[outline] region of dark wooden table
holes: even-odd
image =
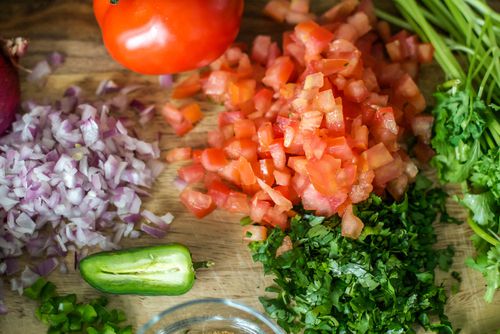
[[[66,63],[48,78],[47,85],[42,89],[23,82],[24,98],[47,100],[59,98],[69,84],[81,85],[91,96],[100,80],[111,78],[120,83],[137,82],[143,83],[148,87],[139,93],[140,100],[154,102],[159,106],[167,100],[167,94],[157,87],[157,77],[136,75],[125,70],[110,59],[101,43],[99,30],[93,16],[91,1],[49,0],[0,0],[0,37],[25,36],[31,40],[30,51],[22,64],[29,68],[55,50],[67,54]],[[264,293],[264,288],[271,280],[263,276],[260,266],[253,264],[245,244],[241,240],[241,228],[236,217],[218,211],[203,220],[195,220],[179,203],[177,191],[171,185],[179,165],[170,165],[160,177],[146,206],[157,213],[172,212],[176,218],[169,236],[160,241],[145,237],[132,241],[126,240],[124,246],[155,244],[172,241],[181,242],[191,247],[195,259],[213,259],[216,263],[214,269],[200,272],[196,286],[186,295],[175,297],[155,297],[117,296],[112,298],[112,305],[122,307],[130,315],[130,323],[137,327],[144,323],[155,314],[177,303],[201,297],[222,297],[234,299],[260,309],[257,297]],[[447,312],[455,326],[463,328],[463,333],[488,334],[500,327],[500,298],[496,298],[493,304],[487,305],[481,300],[484,292],[483,280],[478,273],[464,267],[463,260],[473,252],[469,240],[470,232],[465,224],[461,226],[438,226],[440,248],[453,243],[457,255],[452,269],[461,272],[463,279],[460,292],[450,297]],[[163,153],[170,148],[181,145],[204,146],[206,131],[215,125],[217,108],[204,102],[203,107],[207,116],[193,131],[183,138],[177,138],[158,116],[153,126],[139,130],[141,136],[153,139],[159,131],[161,135],[160,145]],[[36,334],[44,332],[44,326],[34,318],[35,303],[9,291],[6,298],[10,313],[0,317],[0,333],[11,334],[17,333]],[[264,0],[246,1],[245,15],[239,39],[247,42],[258,33],[271,33],[278,37],[285,27],[272,22],[261,15]],[[53,273],[49,279],[55,282],[62,293],[76,293],[80,296],[88,297],[95,296],[96,292],[83,282],[78,272],[72,270],[67,274]],[[449,208],[456,215],[464,219],[464,212],[453,203]],[[327,7],[336,1],[314,1],[315,7]],[[441,274],[438,278],[448,284],[449,276]],[[432,70],[427,70],[427,79],[433,82]],[[68,257],[68,264],[72,267],[72,260]]]

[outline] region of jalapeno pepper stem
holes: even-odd
[[[198,262],[193,262],[193,266],[194,270],[196,270],[202,268],[209,268],[215,265],[215,262],[211,261],[202,261]]]

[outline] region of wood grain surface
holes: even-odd
[[[73,83],[84,88],[91,97],[100,80],[111,78],[121,84],[140,82],[147,86],[136,94],[142,101],[156,103],[158,107],[168,99],[168,93],[157,86],[157,77],[136,75],[125,70],[110,59],[102,45],[98,28],[93,17],[91,1],[49,0],[0,0],[0,36],[6,37],[23,36],[31,39],[30,52],[21,64],[29,68],[55,50],[67,54],[66,63],[49,77],[45,88],[40,88],[23,82],[23,98],[46,102],[60,97],[67,86]],[[129,315],[129,321],[137,328],[158,312],[178,303],[202,297],[222,297],[236,300],[261,310],[257,297],[264,293],[264,287],[271,282],[271,278],[263,276],[260,266],[253,263],[246,246],[241,240],[241,229],[236,216],[217,211],[202,220],[197,220],[185,210],[178,200],[178,193],[172,185],[178,165],[170,165],[160,176],[145,207],[159,214],[171,211],[176,218],[168,235],[164,240],[156,240],[146,237],[135,240],[125,240],[123,247],[156,244],[175,241],[183,243],[191,248],[195,261],[209,259],[217,262],[213,269],[200,271],[194,288],[185,295],[177,297],[154,297],[118,296],[111,298],[112,306],[124,308]],[[463,282],[459,292],[450,296],[446,312],[456,328],[462,328],[463,334],[482,334],[495,333],[500,327],[500,294],[491,305],[483,301],[484,281],[480,274],[463,266],[464,259],[474,253],[469,240],[471,232],[465,224],[459,226],[437,226],[439,240],[438,247],[443,248],[450,244],[455,247],[456,255],[452,269],[461,272]],[[206,117],[193,131],[183,138],[177,138],[158,116],[152,126],[137,129],[138,135],[153,141],[160,134],[160,146],[163,154],[172,147],[188,145],[202,147],[205,143],[206,130],[214,127],[218,108],[202,101]],[[10,311],[8,315],[0,317],[0,334],[37,334],[46,332],[44,326],[34,318],[35,304],[12,292],[6,290],[6,302]],[[270,21],[260,15],[264,0],[247,0],[245,14],[239,39],[246,42],[259,33],[270,33],[277,37],[286,28]],[[49,278],[58,286],[60,293],[76,293],[81,297],[88,298],[96,296],[96,292],[84,282],[76,271],[72,270],[67,274],[53,273]],[[437,78],[431,75],[437,71],[427,68],[427,91],[432,91]],[[450,211],[462,220],[466,213],[454,203],[450,203]],[[319,11],[336,1],[312,1]],[[437,279],[448,287],[450,283],[449,274],[439,274]],[[73,268],[72,256],[68,256],[69,267]],[[4,280],[5,285],[8,290],[8,281]]]

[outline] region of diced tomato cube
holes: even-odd
[[[200,182],[204,179],[205,174],[205,170],[201,164],[195,164],[181,167],[178,171],[178,174],[181,179],[185,181],[189,184]]]
[[[336,137],[332,138],[325,138],[327,146],[326,148],[326,152],[335,158],[340,159],[344,161],[351,161],[353,157],[353,153],[345,137]]]
[[[230,212],[237,213],[241,213],[247,215],[251,214],[250,213],[250,207],[248,199],[246,195],[240,192],[231,191],[224,205],[224,209]]]
[[[251,202],[250,217],[254,222],[262,222],[262,220],[267,211],[271,208],[271,203],[267,201],[261,200],[259,200],[254,197]]]
[[[304,142],[303,146],[305,154],[307,159],[313,159],[311,158],[321,159],[326,149],[327,145],[327,144],[323,139],[316,135],[305,135],[304,138]]]
[[[430,115],[424,114],[420,114],[413,117],[411,121],[411,128],[415,136],[416,136],[425,144],[429,144],[432,136],[432,129],[434,121],[434,117]]]
[[[183,117],[191,123],[194,124],[198,122],[203,118],[203,114],[200,107],[198,103],[191,103],[181,108],[180,110],[183,115]]]
[[[271,66],[274,62],[275,60],[281,56],[282,56],[282,53],[279,47],[277,42],[272,42],[269,48],[269,53],[267,63],[267,67]]]
[[[284,212],[279,208],[275,206],[276,207],[272,207],[264,214],[263,221],[269,224],[274,227],[278,227],[283,230],[285,230],[289,227],[288,222],[288,217],[285,212]]]
[[[319,72],[311,74],[310,74],[306,76],[304,83],[304,87],[302,88],[306,89],[321,88],[324,84],[324,77],[323,73]]]
[[[274,177],[274,171],[275,169],[273,161],[270,159],[262,159],[257,162],[254,162],[253,165],[252,164],[255,175],[261,179],[267,184],[271,187],[273,185],[275,180]]]
[[[368,15],[364,12],[358,11],[353,15],[347,18],[347,23],[353,26],[357,32],[357,36],[360,37],[364,35],[369,32],[372,28],[369,19]]]
[[[281,169],[285,167],[286,163],[286,155],[285,153],[283,144],[283,140],[274,140],[272,144],[270,145],[269,146],[269,150],[273,159],[274,164],[277,169]]]
[[[328,48],[328,45],[332,40],[334,36],[332,32],[320,26],[313,21],[307,21],[298,24],[294,30],[297,37],[306,47],[306,56],[313,57],[320,54],[323,51]]]
[[[303,14],[309,13],[310,0],[291,0],[290,9],[292,11],[294,11],[300,13],[305,13]]]
[[[341,232],[342,236],[350,238],[355,239],[359,238],[364,227],[363,223],[358,217],[353,214],[352,205],[349,205],[346,209],[342,217],[341,228]]]
[[[332,136],[341,136],[345,134],[345,126],[343,112],[343,108],[341,104],[335,104],[333,110],[325,114],[326,127],[329,129]]]
[[[368,97],[370,92],[368,90],[363,80],[356,80],[354,81],[350,81],[347,85],[344,90],[345,97],[350,100],[358,103],[362,102]]]
[[[349,194],[349,197],[352,203],[359,203],[369,198],[370,194],[373,189],[372,183],[375,175],[373,170],[366,170],[368,171],[363,171],[359,174],[358,178],[357,183],[353,185]]]
[[[258,132],[258,137],[259,143],[261,150],[267,150],[269,149],[269,145],[273,142],[274,138],[273,134],[273,130],[272,126],[270,122],[265,122],[259,127]]]
[[[238,169],[239,165],[238,161],[234,160],[232,161],[231,161],[224,167],[218,172],[221,177],[226,180],[236,185],[241,185],[240,174]]]
[[[416,157],[421,163],[426,164],[435,156],[435,152],[429,145],[419,142],[414,146],[414,153]]]
[[[311,13],[303,13],[290,10],[289,10],[286,15],[285,19],[287,23],[295,25],[296,24],[312,20],[316,17]]]
[[[215,172],[226,166],[228,162],[222,149],[214,148],[208,148],[203,151],[201,158],[201,162],[204,168],[209,171]]]
[[[192,151],[190,147],[181,147],[177,148],[174,148],[168,151],[166,156],[166,160],[167,162],[171,162],[182,161],[191,159],[191,153]]]
[[[219,113],[219,120],[218,120],[220,128],[226,125],[230,124],[234,124],[235,121],[240,120],[245,118],[245,115],[240,111],[225,111],[227,112],[223,112]]]
[[[177,85],[173,88],[172,92],[171,97],[175,99],[181,99],[189,97],[197,93],[202,89],[201,85],[200,78],[198,73],[194,73],[182,81]]]
[[[321,60],[313,64],[317,65],[316,66],[316,69],[322,72],[325,76],[329,76],[338,73],[344,69],[345,69],[349,62],[347,59],[321,59]]]
[[[397,178],[391,181],[387,184],[387,190],[395,200],[400,200],[403,196],[407,189],[409,181],[408,177],[405,173]]]
[[[252,162],[257,160],[257,143],[256,143],[250,139],[247,138],[235,139],[230,140],[226,143],[224,147],[224,151],[230,159],[237,159],[241,156],[245,157],[248,161]]]
[[[232,74],[229,72],[220,70],[216,70],[211,72],[203,86],[204,93],[210,96],[221,96],[227,92],[228,82],[229,84]]]
[[[288,163],[287,165],[297,173],[303,175],[307,175],[307,170],[306,166],[308,160],[303,156],[290,156],[288,159]]]
[[[356,29],[353,25],[345,23],[342,23],[336,28],[335,33],[335,39],[338,40],[344,40],[352,42],[355,42],[359,37],[358,33]]]
[[[260,35],[256,36],[253,42],[252,48],[251,59],[263,65],[266,65],[267,63],[268,58],[269,54],[269,50],[271,43],[271,37],[267,35]]]
[[[269,89],[265,88],[261,88],[255,95],[253,98],[255,106],[255,109],[263,114],[267,112],[270,108],[272,104],[273,95],[273,91]]]
[[[411,98],[417,96],[420,92],[419,88],[418,87],[414,81],[408,74],[404,74],[399,80],[396,87],[396,92],[405,98]]]
[[[325,12],[322,17],[326,21],[337,21],[346,17],[352,13],[357,7],[359,3],[359,0],[345,0],[340,2]]]
[[[362,116],[358,116],[352,123],[351,133],[352,139],[352,145],[351,143],[352,148],[356,148],[361,150],[365,150],[368,146],[368,137],[369,131],[367,126],[362,124]]]
[[[229,82],[228,86],[228,90],[231,102],[233,106],[238,106],[253,98],[255,93],[256,81],[252,79],[244,79],[236,82]]]
[[[306,167],[309,178],[315,189],[322,194],[328,196],[332,196],[337,192],[339,188],[337,182],[336,175],[341,165],[341,161],[332,157],[326,153],[321,159],[312,159],[307,161]]]
[[[375,174],[375,178],[374,181],[377,186],[381,187],[385,187],[386,183],[395,179],[404,174],[404,166],[403,162],[400,157],[396,155],[391,162],[384,165],[374,170]]]
[[[285,211],[291,210],[293,206],[290,200],[289,200],[285,197],[278,191],[272,188],[268,185],[262,180],[261,179],[257,179],[257,181],[262,190],[268,194],[276,205],[279,206]]]
[[[403,61],[404,57],[400,40],[395,40],[390,42],[385,45],[387,52],[389,56],[393,62],[398,62]]]
[[[216,148],[222,148],[224,144],[224,136],[220,131],[216,130],[211,130],[213,131],[208,131],[207,135],[207,139],[209,146]]]
[[[431,43],[422,43],[417,46],[417,55],[419,63],[425,64],[432,63],[433,59],[434,52],[434,48]]]
[[[179,109],[172,105],[167,103],[163,107],[161,111],[161,113],[165,119],[165,121],[171,125],[174,124],[180,123],[184,120],[184,116],[182,114]]]
[[[317,129],[320,127],[323,120],[323,113],[319,111],[308,111],[310,112],[305,112],[301,114],[300,129],[301,131],[305,131],[309,130],[312,131]]]
[[[290,183],[291,178],[291,174],[289,170],[286,168],[282,170],[275,170],[273,174],[276,181],[276,184],[282,186],[288,186]]]
[[[208,195],[202,193],[188,188],[185,188],[181,194],[180,198],[185,207],[189,209],[196,217],[201,219],[213,211],[215,208],[212,198]]]
[[[207,194],[211,196],[213,201],[219,209],[220,208],[224,208],[228,197],[231,191],[225,184],[219,181],[212,181],[208,186],[208,190]]]
[[[246,119],[241,119],[234,122],[234,128],[235,138],[241,139],[242,138],[252,138],[256,133],[255,125],[253,121]]]
[[[181,136],[185,135],[187,133],[193,129],[193,127],[192,123],[185,119],[183,119],[180,123],[176,123],[170,124],[174,131],[176,135]]]
[[[288,56],[283,56],[278,58],[277,58],[271,66],[267,68],[264,78],[262,79],[262,83],[272,88],[276,91],[279,91],[280,87],[288,82],[294,70],[294,64]]]
[[[362,156],[366,161],[370,169],[375,169],[385,165],[393,161],[393,157],[392,156],[383,143],[378,143],[362,153]]]
[[[324,195],[319,192],[312,184],[308,184],[302,193],[302,204],[305,210],[314,210],[317,215],[323,215],[329,217],[336,213],[331,207],[329,199]]]
[[[245,158],[241,156],[238,160],[238,168],[240,175],[241,184],[244,185],[251,185],[255,183],[256,181],[256,177],[251,165]]]
[[[272,0],[268,2],[267,3],[263,10],[263,13],[278,22],[284,22],[286,15],[289,10],[290,4],[287,0]]]
[[[196,149],[192,151],[192,157],[193,163],[201,163],[201,157],[203,150],[197,149]]]

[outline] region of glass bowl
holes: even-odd
[[[199,299],[180,304],[168,309],[160,313],[139,329],[138,334],[285,334],[285,332],[271,320],[266,316],[247,306],[227,299]]]

